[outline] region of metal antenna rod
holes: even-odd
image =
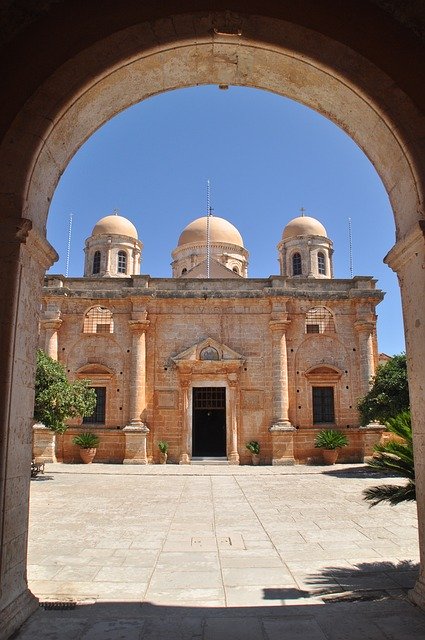
[[[350,277],[353,278],[353,264],[352,243],[352,230],[351,219],[349,216],[348,220],[348,224],[349,242],[349,261]]]
[[[211,278],[210,277],[210,268],[211,256],[210,235],[210,228],[211,206],[211,194],[210,181],[208,178],[207,183],[207,279]]]
[[[68,277],[69,270],[70,252],[71,244],[72,226],[73,214],[71,213],[69,217],[68,237],[67,250],[66,265],[65,276]]]

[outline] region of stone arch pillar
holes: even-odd
[[[38,321],[40,310],[41,289],[45,270],[59,257],[46,240],[33,229],[30,220],[3,219],[0,243],[0,274],[5,304],[0,305],[0,341],[2,356],[0,360],[0,387],[1,391],[0,412],[0,505],[3,516],[0,520],[0,578],[1,624],[0,637],[7,637],[12,630],[18,628],[33,610],[37,610],[38,602],[28,589],[26,581],[26,551],[28,528],[29,483],[32,442],[32,431],[34,398],[33,383],[35,372],[34,362],[38,339]]]
[[[425,385],[425,312],[424,298],[425,286],[425,221],[423,220],[412,228],[410,233],[403,239],[398,241],[384,260],[397,274],[399,280],[401,291],[406,340],[406,345],[413,432],[418,518],[420,557],[420,574],[414,588],[410,593],[412,600],[418,605],[425,609],[425,416],[423,406],[423,396]]]

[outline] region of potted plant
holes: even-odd
[[[246,444],[246,448],[251,452],[252,460],[252,464],[255,466],[259,465],[260,459],[260,444],[256,441],[252,440]]]
[[[158,442],[158,446],[160,453],[160,464],[166,464],[168,456],[168,450],[169,446],[168,442],[162,440]]]
[[[325,464],[335,464],[339,453],[339,449],[348,445],[348,439],[341,431],[332,429],[324,429],[319,432],[315,440],[315,447],[323,449],[322,450],[323,459]]]
[[[97,447],[99,444],[99,437],[95,434],[91,432],[83,432],[73,438],[72,442],[80,448],[80,456],[84,464],[92,463],[93,459],[96,455]]]

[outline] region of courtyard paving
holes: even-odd
[[[413,585],[418,569],[418,547],[415,504],[369,507],[361,498],[365,487],[387,481],[360,465],[336,465],[332,467],[239,467],[203,465],[134,467],[95,464],[89,465],[46,465],[46,472],[32,481],[28,570],[29,586],[43,604],[16,636],[20,640],[137,640],[304,640],[425,640],[425,614],[407,601],[407,590]]]

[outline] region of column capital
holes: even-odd
[[[271,331],[285,333],[287,330],[291,322],[292,321],[287,318],[282,318],[278,319],[271,319],[269,322],[269,326]]]
[[[49,330],[58,331],[61,326],[63,322],[61,318],[55,319],[50,319],[46,318],[48,319],[42,319],[40,322],[42,328],[46,330]]]
[[[375,328],[375,323],[369,320],[358,320],[354,322],[355,329],[359,332],[364,332],[369,334],[373,332]]]
[[[137,333],[145,333],[150,325],[150,321],[148,320],[129,320],[129,325],[132,332]]]

